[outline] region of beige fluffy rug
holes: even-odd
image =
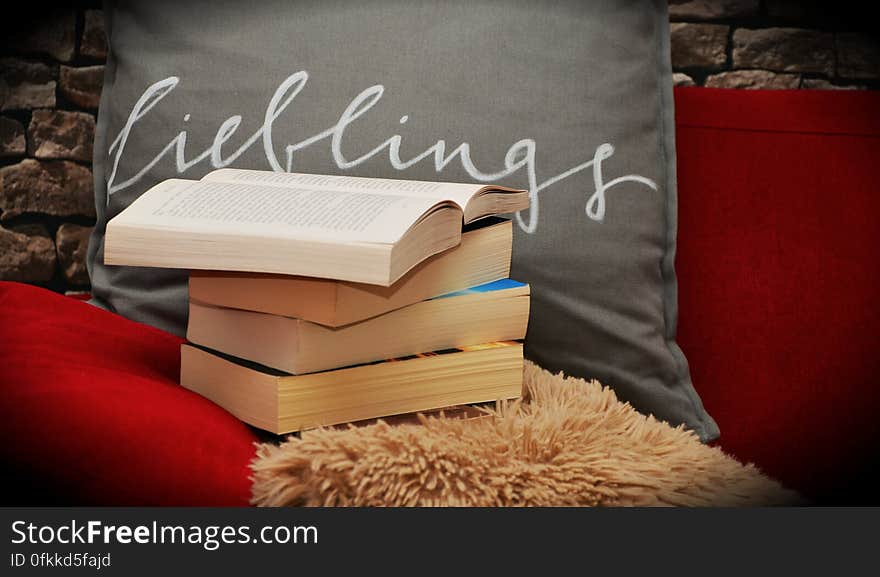
[[[421,423],[393,425],[383,422],[361,427],[310,430],[281,444],[260,444],[253,466],[252,503],[262,506],[649,506],[660,505],[707,506],[779,505],[797,503],[797,496],[749,465],[743,465],[717,449],[702,444],[694,434],[638,413],[598,383],[551,374],[528,362],[524,374],[528,400],[501,406],[484,418],[421,417]]]

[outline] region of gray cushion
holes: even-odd
[[[95,302],[126,316],[182,335],[186,320],[186,271],[104,266],[102,257],[104,224],[153,184],[170,177],[199,178],[217,166],[387,177],[490,182],[531,188],[534,208],[516,216],[513,277],[531,283],[533,296],[526,355],[548,369],[603,380],[637,408],[673,423],[685,423],[706,440],[719,433],[691,385],[687,363],[674,340],[677,314],[674,260],[676,227],[675,161],[666,2],[377,1],[280,1],[272,2],[111,2],[107,10],[110,51],[94,149],[98,222],[88,254]]]

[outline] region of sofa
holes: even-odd
[[[877,378],[880,367],[880,306],[877,302],[880,274],[876,256],[880,240],[880,197],[873,173],[880,156],[880,93],[857,91],[745,91],[686,87],[675,89],[679,208],[678,220],[679,342],[688,357],[695,386],[721,429],[720,448],[744,462],[750,462],[817,504],[866,504],[877,500],[875,492],[880,405]],[[263,435],[208,401],[178,385],[180,338],[40,287],[0,281],[0,458],[12,490],[5,493],[6,505],[248,505],[250,497],[249,464]]]

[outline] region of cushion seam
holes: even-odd
[[[658,94],[658,142],[665,190],[664,207],[665,224],[664,229],[664,253],[660,263],[663,297],[664,344],[674,364],[676,375],[674,386],[683,391],[690,404],[695,419],[694,428],[701,440],[707,441],[717,436],[717,426],[705,410],[691,382],[687,360],[680,348],[675,344],[676,323],[671,317],[672,301],[678,298],[674,287],[675,279],[674,263],[675,253],[675,237],[677,233],[677,225],[673,211],[671,194],[677,194],[674,175],[675,167],[670,165],[675,158],[669,151],[670,129],[674,130],[675,124],[671,84],[671,66],[666,66],[669,56],[667,16],[664,1],[655,0],[656,15],[654,31],[655,35],[655,52],[658,76],[657,88]],[[674,208],[677,212],[677,199]],[[670,85],[667,90],[667,80]],[[673,313],[677,316],[677,310]]]

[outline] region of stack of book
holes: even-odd
[[[279,434],[315,427],[518,397],[522,386],[522,346],[529,315],[529,286],[508,278],[512,247],[512,222],[494,216],[528,207],[527,192],[501,187],[222,169],[198,181],[171,179],[152,188],[107,225],[105,263],[190,269],[188,341],[181,350],[181,385],[209,398],[249,424]]]

